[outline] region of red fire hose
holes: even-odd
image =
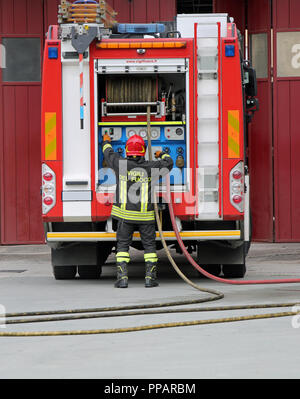
[[[295,283],[300,283],[300,279],[283,279],[261,280],[249,280],[237,281],[218,277],[209,273],[196,263],[196,262],[192,257],[187,250],[179,233],[175,218],[172,200],[171,201],[170,182],[169,176],[167,176],[166,179],[168,197],[169,212],[172,224],[173,229],[175,233],[177,240],[183,253],[192,266],[205,276],[215,281],[227,284],[240,285],[272,284]]]

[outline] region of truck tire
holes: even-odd
[[[53,266],[53,274],[56,280],[63,280],[74,279],[76,275],[77,271],[77,267],[75,266]]]
[[[246,265],[244,264],[235,264],[231,265],[227,264],[229,265],[223,265],[223,273],[225,278],[242,278],[245,276],[246,270]]]
[[[83,279],[98,279],[101,277],[102,271],[102,265],[104,265],[107,259],[110,254],[112,249],[112,245],[98,245],[97,248],[97,265],[82,265],[78,266],[78,273],[80,278]]]
[[[97,266],[91,265],[93,266],[86,265],[88,266],[78,266],[78,273],[80,278],[83,279],[99,279],[102,273],[102,266]]]

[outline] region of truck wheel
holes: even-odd
[[[219,264],[212,264],[210,265],[204,265],[206,266],[200,265],[206,272],[207,272],[215,276],[219,276],[221,272],[221,265]],[[204,278],[206,278],[200,271],[199,273],[199,277]]]
[[[246,270],[246,265],[244,264],[236,264],[234,265],[223,265],[223,273],[225,278],[242,278],[245,276]]]
[[[99,279],[101,275],[102,271],[102,267],[100,266],[90,266],[86,265],[88,266],[78,266],[78,273],[81,279]]]
[[[77,267],[75,266],[53,266],[53,273],[56,280],[61,280],[74,279],[76,275],[77,271]]]

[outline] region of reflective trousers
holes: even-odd
[[[144,250],[144,254],[145,261],[153,262],[157,262],[156,247],[156,231],[154,223],[146,224],[136,224],[128,223],[124,220],[118,220],[117,237],[117,262],[121,262],[124,261],[128,263],[130,260],[129,253],[129,248],[132,242],[133,233],[136,231],[140,231],[141,240]]]

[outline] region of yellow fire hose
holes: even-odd
[[[210,307],[195,307],[175,309],[165,309],[171,307],[189,305],[218,300],[223,298],[224,294],[218,291],[201,287],[197,285],[187,278],[181,271],[176,264],[170,253],[163,235],[162,225],[155,196],[153,195],[156,220],[162,243],[168,258],[173,267],[178,274],[184,281],[197,290],[211,294],[207,297],[187,300],[180,300],[171,302],[146,304],[131,306],[108,307],[98,308],[57,310],[17,313],[9,313],[5,315],[6,321],[5,325],[15,324],[49,322],[71,320],[141,315],[180,313],[226,311],[250,309],[285,308],[297,305],[299,303],[286,303],[262,304]],[[105,334],[144,331],[146,330],[212,324],[241,321],[263,319],[292,316],[299,313],[295,311],[282,312],[248,315],[178,322],[174,322],[136,326],[124,328],[84,330],[46,331],[20,332],[0,332],[0,337],[23,337],[46,336],[81,335]],[[148,151],[150,160],[152,159],[150,115],[150,110],[148,106],[147,115]],[[38,316],[52,316],[50,317],[36,317]]]

